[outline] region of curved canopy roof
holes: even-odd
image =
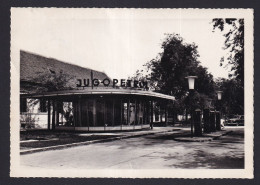
[[[137,90],[129,89],[93,89],[87,88],[89,89],[75,90],[69,90],[50,92],[46,92],[34,94],[25,94],[21,96],[33,98],[50,97],[64,96],[79,95],[132,95],[143,96],[152,97],[170,100],[175,100],[175,97],[163,94],[150,91]]]

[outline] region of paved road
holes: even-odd
[[[182,142],[174,141],[172,136],[174,132],[139,137],[119,140],[104,143],[100,143],[63,149],[61,150],[48,151],[24,155],[21,156],[21,165],[24,166],[34,168],[63,169],[101,169],[105,168],[128,169],[155,169],[190,168],[232,169],[235,168],[244,168],[244,138],[243,127],[238,127],[236,128],[232,128],[233,132],[226,136],[222,136],[219,140],[215,140],[210,142]]]

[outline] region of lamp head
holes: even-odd
[[[186,76],[188,77],[184,77],[188,79],[189,88],[190,90],[194,89],[195,83],[195,79],[199,77],[196,76]]]
[[[222,95],[223,91],[217,91],[217,96],[218,100],[221,100],[222,99]]]

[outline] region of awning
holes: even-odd
[[[134,95],[143,96],[152,97],[170,100],[175,100],[175,97],[168,95],[163,94],[150,91],[137,90],[129,89],[92,89],[88,88],[90,89],[74,90],[69,90],[50,92],[46,92],[34,94],[24,94],[20,95],[23,97],[34,98],[51,97],[62,96],[81,95],[117,95],[115,94],[122,95]]]

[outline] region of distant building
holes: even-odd
[[[141,82],[122,81],[118,80],[118,83],[124,84],[126,87],[114,85],[116,81],[108,77],[105,73],[78,66],[24,51],[20,51],[20,105],[21,127],[28,128],[40,128],[72,130],[93,131],[124,130],[130,130],[148,128],[152,125],[154,121],[159,119],[158,116],[154,116],[154,102],[161,102],[160,110],[164,112],[164,118],[160,120],[167,124],[168,106],[175,100],[174,97],[141,89]],[[130,88],[130,83],[133,83]]]

